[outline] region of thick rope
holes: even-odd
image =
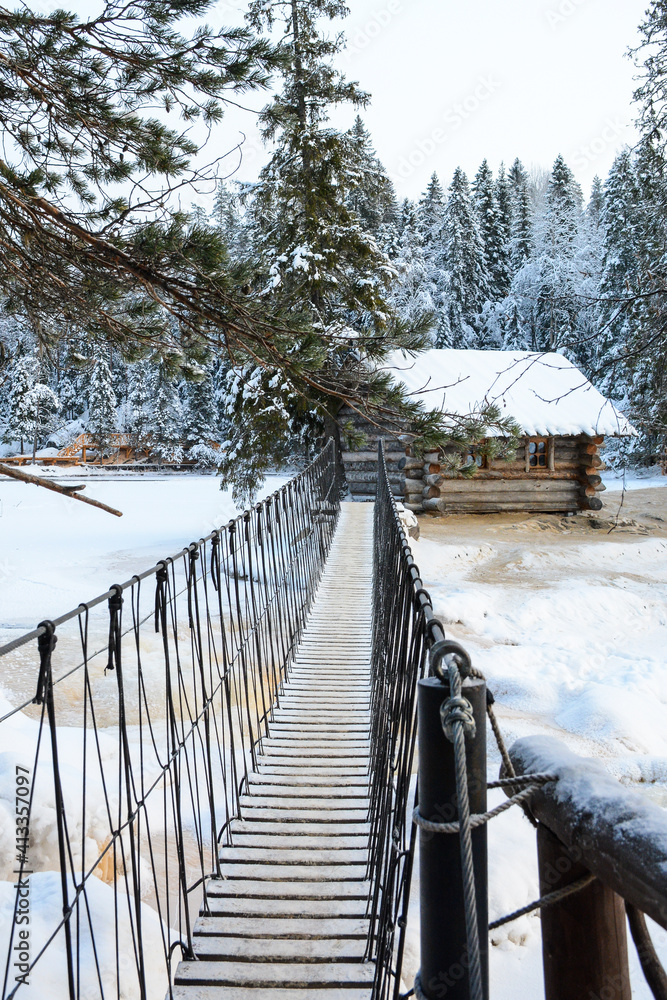
[[[507,799],[492,809],[482,814],[471,814],[470,819],[470,827],[473,829],[483,825],[492,819],[506,811],[514,805],[526,802],[541,787],[548,782],[557,780],[556,776],[549,774],[522,775],[522,778],[505,779],[501,782],[493,783],[488,786],[489,788],[515,785],[521,781],[529,780],[530,782],[526,788]],[[443,823],[428,820],[420,814],[417,807],[413,813],[413,822],[422,829],[435,833],[458,834],[460,830],[460,823],[456,821]]]
[[[468,787],[465,739],[466,722],[459,718],[454,718],[451,723],[455,758],[456,781],[459,818],[459,834],[462,870],[466,931],[469,959],[469,966],[468,970],[471,1000],[483,1000],[484,995],[482,978],[481,961],[472,847],[472,831]],[[462,679],[456,654],[445,656],[452,699],[462,699]]]
[[[588,874],[569,885],[549,893],[537,900],[489,924],[489,930],[493,930],[536,910],[554,904],[579,892],[596,880],[594,874]]]

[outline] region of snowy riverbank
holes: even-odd
[[[123,511],[122,519],[42,488],[0,478],[0,644],[20,631],[30,630],[39,620],[55,617],[106,590],[111,583],[123,581],[229,521],[238,513],[229,491],[220,491],[220,479],[210,475],[175,475],[111,478],[107,476],[79,477],[86,484],[85,495]],[[286,481],[286,476],[267,479],[260,496],[267,496]]]
[[[654,800],[667,807],[667,489],[642,492],[644,485],[667,486],[666,477],[631,487],[614,528],[622,494],[607,492],[601,515],[521,517],[509,515],[420,519],[422,538],[413,544],[414,555],[448,634],[465,644],[496,696],[498,713],[508,744],[522,736],[542,733],[558,737],[576,753],[601,759],[615,777],[644,789]],[[531,902],[538,894],[534,831],[519,810],[513,810],[489,824],[491,920]],[[491,969],[494,1000],[514,1000],[518,991],[534,1000],[542,999],[540,917],[531,915],[499,929],[492,935]],[[418,926],[413,905],[406,983],[416,968]],[[630,943],[634,998],[650,999]],[[663,959],[667,960],[667,932],[651,927]],[[494,747],[490,752],[489,774],[496,777],[500,761]]]

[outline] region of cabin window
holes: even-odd
[[[464,465],[467,466],[474,464],[479,468],[482,469],[487,467],[487,463],[486,456],[482,454],[474,448],[470,448],[465,455]]]
[[[548,442],[546,438],[529,442],[529,465],[531,469],[546,469],[548,464]]]

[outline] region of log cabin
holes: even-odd
[[[503,415],[511,416],[520,430],[518,447],[506,458],[489,457],[486,438],[462,450],[452,446],[422,455],[413,454],[410,435],[401,427],[385,438],[385,450],[393,494],[414,512],[451,513],[536,512],[563,513],[601,509],[604,487],[600,474],[604,467],[600,451],[606,437],[636,435],[628,420],[604,397],[568,359],[558,353],[432,349],[415,356],[395,351],[385,362],[397,381],[403,382],[410,395],[423,400],[425,406],[457,417],[479,412],[486,404],[496,404]],[[344,409],[340,416],[351,420],[366,439],[361,450],[343,452],[349,488],[356,499],[371,499],[376,475],[378,430]]]

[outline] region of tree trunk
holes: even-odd
[[[32,463],[33,465],[36,464],[36,455],[38,435],[39,425],[39,406],[38,404],[35,416],[35,426],[33,438]]]

